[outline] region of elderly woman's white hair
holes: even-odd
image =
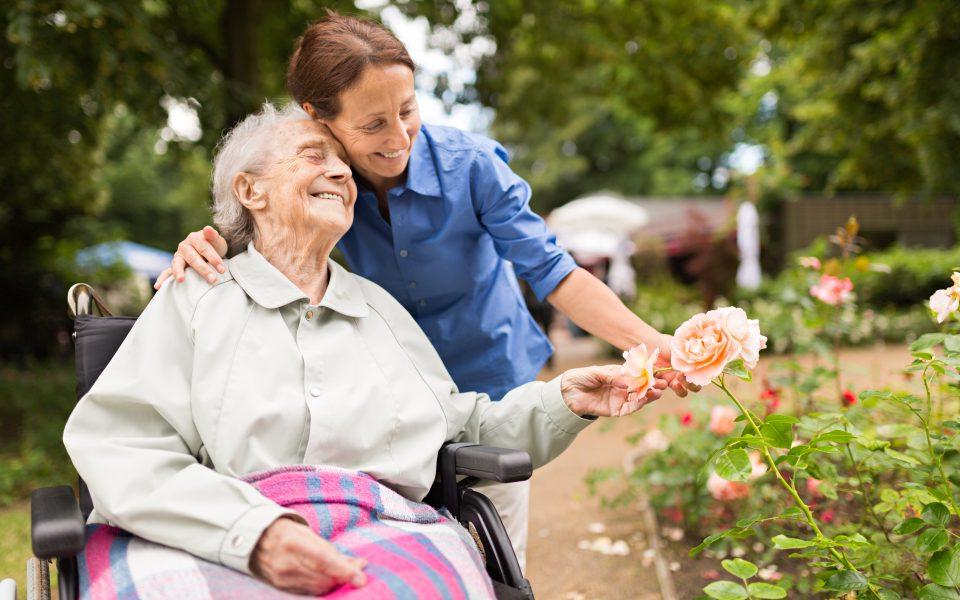
[[[271,158],[272,139],[275,130],[280,124],[291,121],[310,120],[310,116],[298,105],[291,102],[279,109],[269,102],[265,102],[259,111],[248,116],[227,133],[219,143],[215,154],[212,181],[213,204],[212,211],[214,224],[227,242],[232,252],[243,250],[254,237],[254,222],[249,212],[240,202],[233,191],[233,180],[238,173],[260,174]]]

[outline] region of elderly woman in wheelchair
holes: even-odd
[[[438,452],[445,442],[471,442],[527,450],[536,468],[558,455],[597,416],[629,414],[660,395],[663,381],[641,398],[630,391],[616,366],[571,369],[550,382],[530,382],[496,403],[484,395],[457,389],[425,335],[398,302],[378,286],[343,269],[328,256],[352,223],[356,188],[343,153],[331,135],[294,105],[278,111],[269,104],[225,135],[215,160],[213,182],[215,223],[237,253],[214,286],[190,271],[184,283],[167,282],[147,307],[105,370],[71,415],[63,439],[95,503],[80,564],[81,593],[91,597],[124,595],[131,590],[162,589],[171,597],[235,597],[287,592],[385,597],[493,597],[493,588],[467,531],[422,502],[435,479]]]

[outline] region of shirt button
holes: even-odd
[[[408,251],[404,249],[399,252],[400,257],[404,258],[408,256]]]
[[[415,281],[411,281],[408,283],[408,287],[411,288],[416,288],[417,286],[417,282]]]
[[[314,387],[310,389],[310,394],[314,397],[319,397],[321,392],[319,388],[315,387]]]
[[[426,305],[426,301],[421,299],[421,300],[418,301],[418,306],[422,307]]]
[[[231,543],[232,543],[233,548],[238,549],[243,545],[244,539],[241,535],[235,535],[232,539]]]

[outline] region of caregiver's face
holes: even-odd
[[[266,208],[271,218],[295,230],[316,230],[343,235],[352,223],[357,190],[343,149],[323,125],[311,120],[284,122],[274,136],[273,156],[277,158],[267,169],[262,182],[267,199]]]
[[[406,169],[414,141],[419,131],[421,122],[415,94],[413,72],[405,65],[394,64],[383,66],[373,65],[366,67],[357,84],[340,95],[341,113],[335,118],[326,122],[343,145],[354,169],[374,184],[399,178]]]

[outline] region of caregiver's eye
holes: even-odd
[[[383,124],[383,120],[377,120],[363,127],[363,130],[367,132],[373,132],[381,128]]]

